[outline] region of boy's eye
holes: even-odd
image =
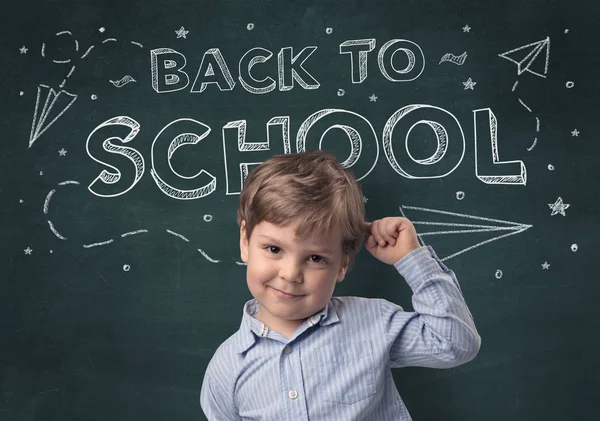
[[[324,263],[327,261],[322,256],[316,255],[312,255],[310,259],[311,259],[312,262],[317,263]]]
[[[269,252],[273,254],[277,254],[280,250],[280,248],[276,246],[268,246],[266,247]]]

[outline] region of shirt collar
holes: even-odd
[[[238,344],[237,353],[243,353],[253,346],[258,337],[266,337],[270,329],[266,325],[252,316],[258,311],[258,303],[256,299],[251,299],[245,303],[243,310],[243,316],[239,331],[240,335]],[[339,322],[339,316],[331,299],[327,306],[307,319],[306,322],[311,327],[317,324],[324,326],[330,325]]]

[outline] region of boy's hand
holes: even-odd
[[[412,223],[407,218],[401,217],[387,217],[371,222],[365,222],[365,230],[369,236],[365,243],[366,249],[377,259],[387,264],[393,264],[412,251],[418,249],[420,245],[417,238],[416,231]]]

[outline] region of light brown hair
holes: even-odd
[[[333,154],[321,150],[314,150],[302,153],[273,155],[250,172],[240,195],[240,202],[237,214],[237,223],[241,226],[241,221],[246,221],[246,234],[249,239],[255,226],[264,221],[283,227],[293,222],[298,224],[296,236],[303,239],[309,236],[318,236],[331,232],[335,227],[339,227],[342,233],[342,248],[343,256],[351,264],[360,249],[365,233],[364,226],[365,212],[362,191],[352,172],[343,168]]]

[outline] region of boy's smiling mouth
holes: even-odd
[[[279,298],[291,300],[292,299],[296,299],[301,297],[305,295],[300,295],[290,294],[280,290],[273,287],[268,287],[271,288],[275,295]]]

